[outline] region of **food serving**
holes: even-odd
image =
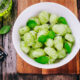
[[[23,27],[20,27],[19,31],[20,39],[20,47],[23,52],[31,58],[37,62],[41,64],[53,64],[58,62],[63,59],[69,54],[70,54],[74,45],[75,41],[74,37],[70,28],[68,24],[68,23],[64,17],[56,15],[57,14],[51,14],[45,11],[40,12],[38,15],[37,15],[30,18],[28,20],[26,23],[26,26],[23,25]]]

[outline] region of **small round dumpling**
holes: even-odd
[[[52,25],[56,24],[58,20],[58,16],[57,16],[53,14],[51,14],[50,17],[50,21],[51,25]]]
[[[38,38],[42,35],[47,35],[48,34],[48,30],[42,30],[38,32],[37,37]]]
[[[67,53],[66,55],[66,51],[67,50],[63,49],[59,51],[58,52],[58,58],[62,59],[62,58],[66,57]]]
[[[50,56],[53,60],[54,62],[56,60],[58,56],[56,50],[53,48],[48,47],[44,48],[45,53]]]
[[[35,42],[36,43],[32,45],[32,48],[36,48],[34,49],[39,48],[43,46],[42,43],[41,43],[36,40]]]
[[[24,40],[27,46],[32,46],[34,43],[35,39],[33,35],[29,32],[29,33],[24,34]]]
[[[74,42],[75,40],[72,34],[66,34],[65,37],[66,40],[70,42]]]
[[[45,54],[44,50],[42,49],[36,49],[31,51],[30,51],[29,55],[33,57],[33,58],[37,58],[41,56],[44,56]]]
[[[26,46],[24,41],[21,41],[20,43],[20,47],[23,52],[27,54],[29,52],[30,48],[31,47]]]
[[[61,36],[58,36],[54,38],[54,47],[58,50],[62,50],[63,48],[63,40]]]
[[[47,39],[47,42],[46,40],[45,44],[47,47],[51,47],[55,44],[54,43],[53,39]]]
[[[34,29],[35,32],[39,32],[41,29],[41,24],[40,26],[36,26]]]
[[[19,33],[20,35],[24,35],[26,33],[30,31],[30,28],[26,26],[27,27],[23,27],[19,29]]]
[[[67,25],[63,24],[57,24],[53,26],[52,29],[55,33],[63,36],[64,35],[67,33],[67,28],[66,30]]]
[[[38,17],[33,17],[29,19],[32,20],[36,21],[37,25],[40,25],[40,21]]]
[[[45,11],[42,11],[39,15],[39,19],[41,24],[46,24],[49,20],[49,13]]]
[[[65,26],[67,30],[67,33],[72,33],[72,32],[69,26]]]
[[[37,26],[33,29],[35,30],[33,31],[38,32],[42,30],[48,30],[49,29],[49,25],[47,24],[42,24],[44,25]]]
[[[34,36],[35,40],[37,37],[37,33],[36,32],[32,30],[32,31],[29,32]]]

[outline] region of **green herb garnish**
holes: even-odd
[[[71,48],[67,42],[65,42],[64,47],[66,49],[67,53],[70,53],[71,52]]]
[[[68,24],[65,18],[63,17],[59,17],[58,19],[58,23],[67,24]]]
[[[39,42],[44,43],[45,43],[48,37],[45,35],[41,35],[38,39]]]
[[[49,57],[47,56],[42,56],[40,57],[35,59],[36,62],[43,64],[47,64],[49,60]]]
[[[5,34],[9,32],[11,27],[9,26],[3,26],[0,30],[0,34]]]
[[[53,31],[49,31],[48,36],[49,38],[54,39],[54,38],[56,35]]]
[[[37,23],[33,20],[29,20],[26,25],[30,28],[33,29],[36,25],[37,27]]]

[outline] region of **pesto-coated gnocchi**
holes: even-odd
[[[19,29],[20,41],[20,47],[23,52],[31,58],[37,62],[41,64],[53,64],[61,60],[62,59],[63,59],[68,55],[66,54],[70,54],[72,50],[73,46],[75,42],[75,39],[69,26],[67,21],[64,17],[56,15],[57,14],[51,14],[45,11],[40,12],[38,15],[37,15],[30,18],[29,19],[26,23],[26,26],[22,27]]]

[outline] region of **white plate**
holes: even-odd
[[[50,69],[52,68],[56,68],[64,65],[65,64],[66,64],[73,59],[76,55],[79,49],[79,46],[80,42],[79,44],[80,36],[79,38],[80,34],[80,27],[79,22],[75,15],[68,9],[61,5],[54,3],[46,2],[42,2],[44,3],[39,3],[31,6],[25,9],[18,17],[14,25],[12,34],[12,38],[14,46],[17,52],[24,61],[32,65],[33,66],[40,68]],[[54,64],[40,64],[36,62],[23,53],[20,48],[20,38],[18,32],[19,28],[22,26],[26,25],[27,20],[31,17],[35,16],[42,11],[46,11],[53,14],[57,14],[56,15],[65,17],[68,22],[69,25],[75,38],[75,44],[73,48],[71,53],[66,57],[59,62]]]

